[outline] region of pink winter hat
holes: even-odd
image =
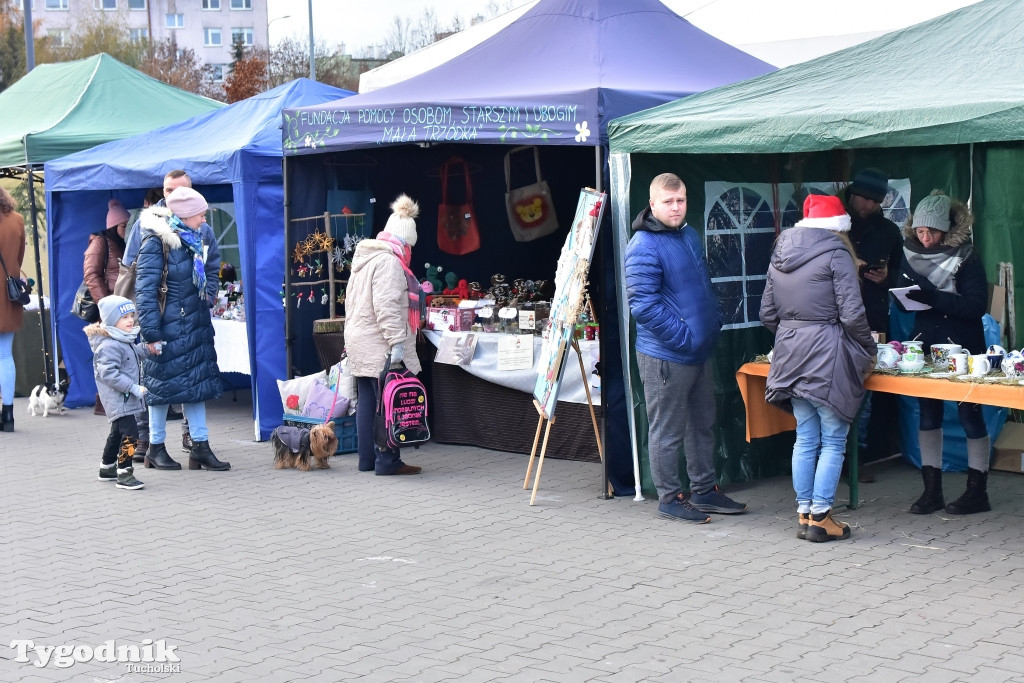
[[[119,200],[115,199],[111,199],[108,203],[108,211],[106,219],[106,226],[108,229],[129,221],[130,217],[128,212],[123,206]]]
[[[167,196],[165,202],[167,207],[177,216],[182,219],[186,219],[201,214],[205,214],[208,209],[208,204],[202,195],[198,192],[190,187],[183,186],[175,189]]]

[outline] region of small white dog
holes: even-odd
[[[41,412],[42,416],[47,417],[51,411],[59,415],[64,415],[68,412],[64,405],[68,381],[64,380],[59,385],[38,385],[30,392],[28,406],[28,413],[33,416]]]

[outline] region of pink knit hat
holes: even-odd
[[[111,199],[108,203],[108,211],[106,221],[106,226],[108,229],[129,221],[130,217],[128,212],[123,206],[119,200],[115,199]]]
[[[198,192],[190,187],[183,186],[175,189],[167,196],[165,202],[167,207],[177,216],[182,219],[186,219],[201,214],[205,214],[208,209],[208,204],[202,195]]]

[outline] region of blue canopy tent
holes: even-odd
[[[324,211],[332,173],[362,164],[368,188],[382,204],[404,191],[420,202],[419,239],[413,253],[415,273],[423,275],[423,262],[438,263],[468,279],[484,282],[496,271],[524,277],[551,277],[582,187],[605,187],[606,124],[610,119],[722,85],[766,74],[773,67],[697,29],[657,0],[542,0],[498,33],[442,65],[394,85],[336,102],[284,111],[285,186],[302,189],[287,196],[289,216],[312,216]],[[606,452],[610,478],[617,492],[632,490],[634,478],[623,383],[621,346],[615,306],[611,230],[602,230],[591,278],[601,326]],[[561,230],[526,244],[513,240],[505,213],[504,155],[513,145],[540,145],[544,176],[549,181]],[[437,169],[452,155],[468,161],[483,247],[464,257],[442,253],[431,235],[440,198]],[[382,228],[388,214],[378,207],[374,227]]]
[[[73,378],[67,403],[70,407],[92,404],[95,389],[91,368],[91,353],[82,330],[83,322],[70,313],[75,292],[82,279],[82,258],[90,233],[103,227],[108,198],[116,197],[129,207],[140,206],[147,188],[159,186],[166,172],[176,168],[187,170],[195,186],[211,203],[234,201],[247,320],[260,323],[247,326],[256,439],[265,439],[280,422],[282,410],[275,380],[285,378],[284,317],[279,292],[284,276],[284,238],[282,152],[280,124],[283,107],[329,102],[353,93],[306,79],[299,79],[216,111],[141,135],[105,144],[46,163],[46,193],[50,224],[48,238],[55,333],[61,344],[65,365]]]

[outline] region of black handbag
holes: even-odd
[[[0,264],[3,268],[6,278],[7,294],[11,302],[24,306],[30,303],[30,295],[31,289],[25,281],[17,277],[10,276],[3,260],[2,255],[0,255]]]
[[[87,322],[92,323],[99,321],[99,313],[98,306],[94,300],[86,282],[83,280],[76,292],[73,304],[71,311],[73,315]]]

